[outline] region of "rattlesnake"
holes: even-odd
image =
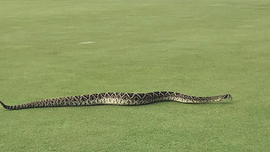
[[[232,97],[230,94],[226,94],[217,96],[201,97],[191,96],[175,92],[163,91],[158,92],[140,93],[118,93],[112,92],[92,94],[85,95],[73,96],[58,98],[48,99],[35,101],[23,104],[10,106],[6,105],[1,101],[0,102],[5,109],[14,110],[25,109],[29,108],[50,107],[76,106],[82,106],[103,105],[107,104],[110,105],[121,105],[128,106],[139,105],[143,105],[157,102],[162,101],[177,101],[183,103],[193,103],[191,104],[200,103],[205,103],[219,101],[230,98],[232,101]]]

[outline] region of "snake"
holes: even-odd
[[[1,101],[0,102],[2,106],[6,109],[11,110],[16,110],[34,108],[50,107],[83,106],[107,105],[114,105],[129,106],[144,105],[164,101],[174,101],[182,103],[197,104],[221,101],[227,99],[232,99],[231,94],[226,94],[215,96],[200,97],[192,96],[187,95],[175,92],[165,91],[156,91],[158,92],[140,93],[127,93],[113,92],[99,93],[83,95],[72,96],[56,98],[47,99],[41,100],[37,100],[32,102],[16,105],[7,105]]]

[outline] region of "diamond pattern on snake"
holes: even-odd
[[[215,96],[201,97],[191,96],[175,92],[163,91],[157,91],[159,92],[139,93],[125,93],[111,92],[92,94],[64,97],[48,99],[34,101],[32,102],[16,105],[7,105],[0,101],[0,102],[5,109],[12,110],[16,110],[32,108],[53,107],[77,106],[84,106],[105,105],[112,105],[131,106],[142,105],[154,103],[164,101],[174,101],[182,103],[198,104],[203,103],[216,102],[221,101],[227,99],[232,99],[231,94],[227,94]]]

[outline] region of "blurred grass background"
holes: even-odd
[[[270,50],[270,3],[266,0],[230,0],[226,1],[216,0],[199,0],[195,1],[173,0],[139,0],[135,1],[127,0],[105,0],[57,1],[53,0],[41,1],[0,0],[0,70],[0,99],[9,105],[23,103],[41,99],[104,92],[130,92],[175,91],[190,95],[207,96],[231,93],[234,99],[232,103],[195,105],[166,102],[136,107],[106,106],[32,109],[16,111],[0,110],[0,137],[0,150],[5,151],[201,151],[269,151],[269,120]]]

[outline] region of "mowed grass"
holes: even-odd
[[[32,152],[41,151],[199,151],[269,151],[270,119],[269,105],[270,67],[270,3],[266,0],[229,0],[225,1],[217,0],[200,0],[196,1],[174,0],[138,0],[134,1],[122,0],[99,0],[61,1],[50,0],[42,1],[20,0],[1,1],[0,8],[0,99],[8,105],[19,104],[41,99],[105,92],[130,92],[175,91],[190,95],[207,96],[229,93],[233,95],[233,102],[226,102],[198,105],[164,102],[143,106],[130,107],[116,106],[72,107],[31,109],[15,111],[0,109],[0,148],[2,152],[15,151],[28,151]]]

